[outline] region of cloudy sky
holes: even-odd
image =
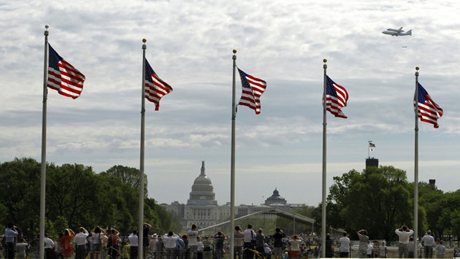
[[[460,4],[454,0],[432,1],[372,1],[364,0],[342,1],[211,1],[141,1],[64,1],[48,0],[44,1],[0,1],[0,83],[2,91],[0,98],[0,163],[19,157],[31,157],[40,161],[44,41],[44,25],[50,25],[49,41],[58,53],[87,76],[83,92],[79,99],[73,100],[50,91],[48,101],[47,161],[58,164],[77,163],[93,167],[96,172],[103,172],[115,164],[139,168],[142,37],[147,39],[147,58],[155,71],[174,88],[174,92],[162,99],[160,111],[155,113],[153,103],[147,103],[145,171],[149,182],[149,195],[160,202],[187,201],[193,180],[199,175],[202,160],[206,161],[206,173],[212,181],[219,205],[229,201],[232,69],[232,49],[238,49],[237,64],[243,71],[268,81],[268,87],[261,99],[262,113],[257,116],[247,107],[239,107],[236,123],[236,204],[261,204],[276,187],[289,202],[317,205],[321,198],[322,131],[322,59],[328,58],[328,75],[348,90],[350,97],[347,108],[342,109],[349,119],[335,118],[328,113],[328,185],[332,184],[332,178],[353,169],[361,171],[368,153],[368,140],[377,144],[373,155],[384,165],[391,165],[408,171],[408,180],[413,181],[414,137],[414,118],[412,105],[415,66],[420,66],[420,82],[444,111],[439,130],[426,123],[420,123],[420,181],[436,179],[438,187],[445,191],[457,190],[460,171],[459,67],[460,63]],[[402,27],[413,30],[412,36],[394,37],[382,34],[383,29]],[[238,77],[237,92],[239,97],[242,88]]]

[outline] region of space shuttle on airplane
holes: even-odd
[[[387,30],[382,32],[384,34],[394,36],[407,36],[407,35],[411,36],[412,34],[412,30],[410,30],[406,32],[405,33],[402,26],[401,28],[397,29],[388,28]]]

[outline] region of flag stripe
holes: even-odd
[[[54,90],[58,91],[61,95],[75,99],[79,97],[83,89],[83,85],[85,80],[85,76],[79,71],[66,61],[48,44],[49,51],[48,74],[47,87]]]
[[[331,79],[327,76],[326,77],[326,110],[328,111],[336,117],[344,118],[348,118],[347,117],[341,110],[341,108],[346,106],[349,97],[348,93],[344,87],[337,84]]]
[[[260,114],[261,105],[260,104],[260,98],[265,90],[267,85],[265,81],[263,80],[247,74],[238,68],[242,85],[242,93],[241,98],[238,105],[246,106],[254,110],[256,114]]]
[[[151,67],[146,58],[145,61],[145,75],[144,82],[145,88],[144,93],[146,99],[155,104],[155,110],[158,111],[160,106],[160,101],[162,97],[168,94],[173,91],[172,87],[162,80],[158,76]]]
[[[429,123],[433,124],[434,128],[439,128],[437,120],[443,116],[443,111],[441,107],[433,101],[431,97],[419,82],[418,87],[418,113],[417,115],[420,119],[420,121]],[[416,104],[414,95],[414,110]]]

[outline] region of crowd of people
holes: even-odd
[[[243,259],[263,258],[274,259],[320,257],[321,242],[319,237],[295,235],[287,236],[279,227],[270,235],[265,235],[262,228],[254,230],[250,223],[244,231],[239,225],[235,227],[234,232],[230,235],[218,232],[214,235],[200,236],[196,225],[193,224],[186,234],[180,235],[170,231],[164,235],[150,234],[152,228],[150,224],[145,223],[143,229],[143,244],[144,258],[167,259],[223,259],[224,255],[230,248],[230,237],[234,236],[234,258]],[[71,229],[65,229],[54,241],[46,233],[44,241],[45,258],[50,259],[59,258],[66,259],[70,258],[83,259],[138,259],[139,236],[136,230],[122,237],[117,229],[106,230],[98,226],[90,231],[81,226],[77,234]],[[10,259],[16,258],[20,259],[35,258],[31,252],[28,257],[27,253],[30,249],[30,244],[23,238],[21,229],[13,224],[9,224],[2,240],[2,247],[5,258]],[[359,239],[358,254],[359,258],[386,257],[385,243],[371,242],[366,229],[356,231]],[[326,257],[330,258],[336,255],[344,258],[351,257],[351,241],[346,232],[341,238],[334,241],[328,233],[325,245]],[[394,231],[399,238],[398,247],[398,254],[400,258],[414,258],[415,246],[413,237],[414,231],[404,225]],[[441,240],[437,246],[429,229],[420,240],[419,248],[424,258],[432,258],[435,250],[437,258],[445,257],[446,249]],[[383,247],[384,253],[380,252]],[[37,250],[35,255],[38,259]]]

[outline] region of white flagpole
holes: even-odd
[[[146,39],[142,39],[143,44],[142,47],[143,51],[142,72],[142,88],[141,101],[142,105],[141,112],[141,142],[140,147],[141,145],[140,156],[140,172],[139,195],[139,215],[138,230],[139,228],[138,235],[139,240],[138,249],[138,258],[143,259],[143,236],[144,214],[144,170],[144,163],[145,151],[144,153],[145,145],[145,65]]]
[[[326,133],[327,124],[326,117],[326,81],[327,59],[323,59],[324,65],[323,63],[324,74],[323,81],[324,79],[323,92],[323,143],[322,166],[322,223],[321,240],[322,238],[321,247],[321,257],[324,258],[326,257],[326,249],[325,251],[326,243],[326,194],[327,184],[326,186],[327,178],[326,163],[327,159]]]
[[[231,191],[230,214],[230,239],[230,259],[234,259],[234,243],[235,221],[234,223],[235,217],[234,213],[235,199],[235,134],[236,112],[236,103],[235,99],[236,91],[235,83],[236,73],[236,56],[237,50],[233,50],[233,71],[232,94],[232,121],[231,144]]]
[[[48,92],[47,88],[48,72],[48,37],[49,33],[48,30],[49,26],[46,24],[44,35],[45,35],[44,58],[44,68],[43,91],[43,98],[42,121],[42,133],[41,168],[41,177],[40,200],[40,221],[39,223],[40,231],[39,254],[40,258],[44,258],[44,248],[45,226],[45,222],[46,188],[46,139],[47,107],[47,96]]]
[[[415,78],[415,105],[415,144],[414,167],[414,246],[415,244],[414,258],[418,258],[418,130],[419,132],[418,123],[418,116],[419,112],[418,103],[418,85],[419,67],[416,67]]]

